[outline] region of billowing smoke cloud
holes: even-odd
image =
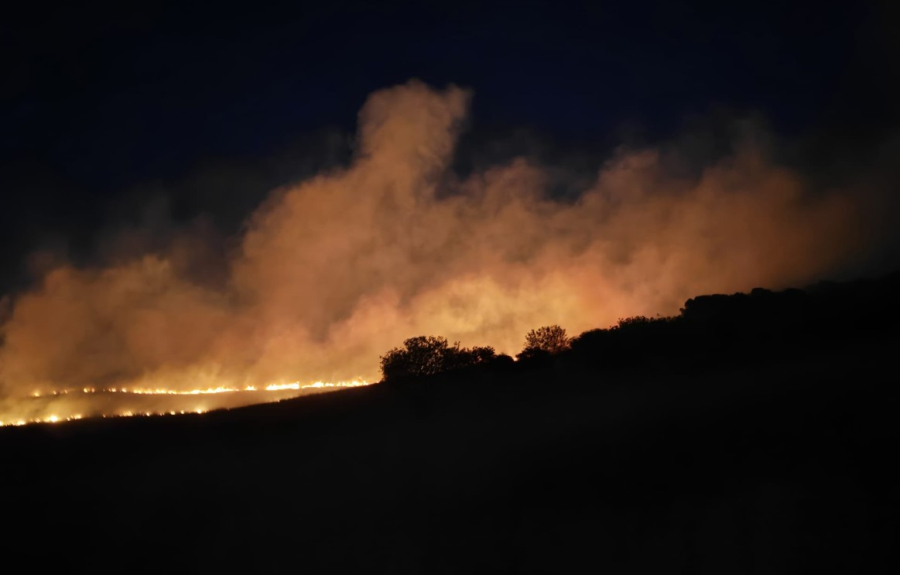
[[[378,356],[410,335],[435,334],[470,345],[492,345],[504,352],[517,353],[528,329],[557,322],[573,333],[614,323],[619,317],[676,313],[686,298],[697,294],[803,284],[821,277],[872,247],[877,235],[864,225],[869,215],[864,191],[809,190],[799,174],[770,162],[758,145],[737,142],[734,153],[707,166],[700,175],[677,175],[655,150],[620,151],[598,169],[596,179],[575,200],[551,198],[549,171],[522,158],[460,178],[449,167],[471,94],[454,86],[439,92],[417,81],[371,94],[359,115],[357,154],[349,165],[275,192],[251,217],[228,266],[227,279],[216,287],[193,281],[181,252],[151,255],[99,270],[60,266],[47,273],[40,288],[15,298],[2,331],[0,384],[5,395],[24,395],[39,390],[118,386],[184,389],[290,381],[377,379]]]

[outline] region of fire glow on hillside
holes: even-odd
[[[28,400],[20,400],[15,403],[15,408],[0,410],[0,426],[21,426],[34,423],[59,423],[93,417],[126,417],[189,414],[201,414],[212,410],[229,408],[252,404],[278,401],[307,394],[368,385],[363,379],[342,382],[315,382],[303,385],[299,382],[275,383],[260,387],[248,386],[242,388],[225,386],[184,390],[156,388],[91,388],[54,390],[45,393],[40,391],[32,392]]]

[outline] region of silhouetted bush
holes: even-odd
[[[570,351],[565,354],[571,357],[578,364],[595,367],[633,367],[650,359],[656,360],[682,354],[686,345],[684,330],[680,318],[665,317],[651,318],[642,316],[620,319],[616,325],[608,329],[595,329],[583,333],[571,341]]]
[[[428,376],[487,363],[496,359],[497,355],[493,347],[483,347],[461,348],[457,342],[450,346],[446,338],[438,336],[419,336],[405,340],[403,349],[393,348],[380,358],[383,380],[393,380],[417,376]]]
[[[490,369],[497,371],[502,371],[511,369],[515,367],[515,360],[510,356],[506,354],[497,354],[491,361],[486,364]]]
[[[553,355],[561,352],[569,348],[570,344],[570,338],[568,338],[565,329],[557,325],[540,327],[536,330],[531,330],[526,336],[525,348],[517,355],[517,359],[532,359],[541,357],[547,355]]]
[[[580,355],[588,353],[605,348],[611,344],[616,337],[610,329],[594,329],[584,332],[571,340],[570,347],[572,353]]]
[[[454,346],[448,348],[445,357],[442,371],[448,371],[465,368],[477,365],[485,364],[495,359],[497,355],[493,347],[483,347],[461,348],[457,342]]]

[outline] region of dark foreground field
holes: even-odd
[[[409,386],[381,385],[202,416],[72,423],[0,430],[3,563],[40,572],[52,568],[118,572],[161,571],[424,573],[575,573],[601,570],[612,573],[743,573],[886,572],[895,561],[899,529],[900,481],[894,466],[898,451],[896,340],[882,339],[789,360],[735,362],[727,368],[641,368],[575,376],[547,366],[513,378],[482,373],[477,381],[450,378]]]

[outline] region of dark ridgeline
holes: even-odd
[[[266,572],[467,573],[679,572],[704,573],[890,572],[900,529],[900,480],[892,462],[898,448],[896,362],[900,330],[900,273],[879,280],[817,285],[804,290],[695,297],[673,318],[628,318],[611,329],[593,330],[571,339],[554,325],[531,332],[517,362],[488,348],[464,349],[439,337],[411,338],[382,357],[385,384],[206,415],[0,428],[5,556],[36,569],[74,567],[100,572],[179,570]]]
[[[595,375],[611,370],[660,368],[666,371],[690,368],[719,367],[780,359],[796,359],[849,345],[879,342],[898,335],[900,324],[900,271],[878,280],[862,280],[846,283],[822,282],[805,290],[789,289],[778,292],[757,288],[748,293],[704,295],[688,299],[678,316],[649,318],[641,316],[622,319],[612,328],[591,330],[569,339],[561,326],[544,326],[527,334],[524,348],[517,356],[517,365],[486,347],[488,353],[465,355],[475,350],[448,347],[445,338],[423,336],[406,340],[406,350],[394,349],[381,358],[384,381],[422,381],[422,377],[465,369],[469,376],[481,370],[496,371],[498,361],[518,376],[537,367],[552,367],[560,375],[584,369]],[[443,359],[449,351],[459,350],[462,360],[450,361]]]

